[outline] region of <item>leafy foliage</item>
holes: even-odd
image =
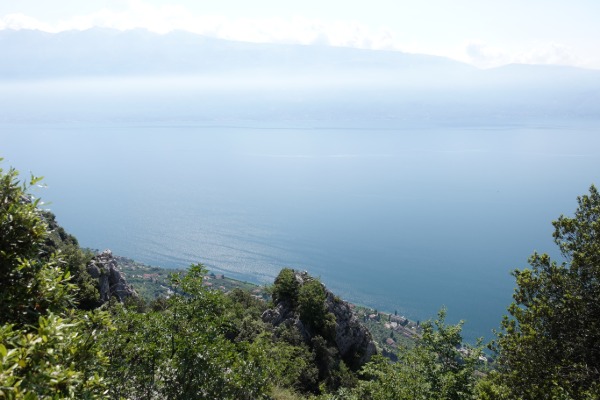
[[[48,230],[48,234],[41,249],[41,256],[42,260],[48,260],[55,257],[65,270],[69,272],[71,277],[70,281],[78,287],[75,296],[78,308],[88,310],[95,309],[101,305],[100,297],[97,287],[97,281],[92,278],[88,272],[86,266],[93,257],[93,253],[88,250],[84,250],[80,248],[77,240],[74,236],[69,234],[56,222],[55,215],[47,210],[40,213],[47,225]]]
[[[295,277],[295,270],[288,268],[284,268],[279,273],[274,282],[272,297],[274,304],[283,301],[289,302],[292,307],[295,307],[297,302],[299,289],[299,284]]]
[[[165,310],[140,313],[117,306],[114,316],[116,329],[105,336],[102,343],[110,358],[108,374],[112,396],[116,398],[142,397],[149,399],[216,399],[256,399],[264,397],[269,387],[266,353],[262,342],[236,342],[228,339],[226,335],[232,331],[225,313],[229,301],[223,293],[209,290],[202,286],[202,277],[206,271],[201,265],[194,265],[185,275],[179,274],[172,278],[182,292],[170,298]]]
[[[265,338],[268,344],[267,356],[270,361],[272,374],[275,382],[281,387],[289,388],[298,392],[312,392],[318,390],[319,380],[319,371],[314,361],[314,355],[308,346],[302,343],[293,344],[285,340],[279,340],[271,341],[270,338]]]
[[[274,332],[279,343],[284,343],[282,351],[290,351],[284,347],[288,344],[294,346],[294,351],[306,355],[305,349],[309,351],[310,358],[304,357],[303,362],[309,366],[308,373],[299,374],[294,373],[295,379],[291,385],[300,392],[317,394],[336,390],[343,385],[353,386],[357,378],[354,372],[349,369],[342,359],[335,342],[336,317],[333,313],[329,312],[326,305],[327,295],[323,284],[305,272],[299,273],[291,269],[286,268],[281,271],[276,279],[272,289],[274,303],[284,305],[283,309],[293,314],[299,323],[289,326],[280,325]]]
[[[34,201],[27,192],[29,185],[19,183],[17,172],[12,168],[6,174],[0,168],[0,324],[0,397],[12,399],[57,398],[104,398],[102,371],[104,358],[97,346],[99,331],[109,324],[103,313],[79,314],[73,310],[76,288],[70,281],[70,273],[64,269],[61,260],[52,254],[43,254],[42,247],[49,234],[47,224],[38,208],[39,200]],[[32,179],[30,184],[35,184],[39,179]]]
[[[34,200],[27,193],[29,186],[37,183],[40,179],[32,177],[29,185],[19,183],[18,178],[18,172],[12,168],[6,174],[0,168],[0,323],[6,323],[10,321],[25,323],[37,320],[42,306],[36,301],[43,289],[44,280],[38,279],[43,266],[37,259],[38,253],[43,242],[47,236],[47,227],[37,208],[40,199]]]
[[[97,328],[107,326],[106,313],[91,313],[82,318],[75,315],[65,318],[52,314],[40,317],[36,330],[16,329],[11,323],[0,327],[0,381],[0,397],[12,399],[28,398],[104,398],[107,392],[103,375],[103,368],[106,362],[106,356],[97,348],[96,341],[100,332]]]
[[[298,298],[297,302],[301,320],[316,331],[320,335],[327,339],[332,340],[335,335],[335,316],[327,311],[325,306],[326,294],[323,286],[318,280],[312,279],[304,283],[300,288],[298,292]]]
[[[422,324],[423,330],[423,336],[414,348],[398,352],[398,360],[395,364],[380,356],[376,358],[362,369],[362,373],[367,379],[359,382],[358,386],[354,393],[355,398],[379,400],[430,399],[449,400],[474,398],[474,390],[476,382],[475,370],[481,350],[480,348],[461,348],[462,342],[461,332],[462,328],[462,322],[456,325],[445,325],[445,319],[446,311],[442,309],[433,323],[429,321]]]
[[[505,317],[494,348],[498,352],[499,372],[492,375],[494,384],[488,384],[485,395],[491,398],[503,398],[494,393],[508,393],[509,398],[540,399],[548,398],[575,399],[600,397],[600,195],[593,185],[589,195],[578,197],[578,207],[573,218],[562,216],[553,223],[555,230],[553,238],[567,261],[557,265],[547,254],[534,253],[529,259],[530,269],[513,271],[517,285],[509,311],[512,318]]]

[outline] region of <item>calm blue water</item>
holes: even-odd
[[[341,297],[382,310],[398,312],[418,321],[432,317],[442,305],[448,306],[450,320],[466,319],[465,337],[490,336],[510,301],[514,283],[509,270],[524,266],[533,250],[556,253],[551,238],[553,219],[576,208],[576,197],[597,181],[600,164],[600,124],[587,122],[445,125],[415,122],[362,121],[360,128],[350,123],[289,122],[240,119],[187,121],[136,118],[120,119],[114,109],[90,118],[45,118],[58,115],[37,105],[32,115],[18,114],[16,105],[0,122],[0,156],[6,158],[2,165],[45,176],[46,189],[37,190],[65,228],[78,237],[82,245],[112,251],[152,265],[182,267],[198,262],[237,278],[268,284],[283,266],[306,270],[319,277]],[[62,116],[70,114],[66,107],[59,108]]]

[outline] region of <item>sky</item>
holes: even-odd
[[[446,56],[484,69],[512,63],[569,65],[600,70],[600,0],[373,0],[367,1],[345,0],[177,0],[1,0],[0,5],[0,29],[36,29],[53,32],[75,29],[82,30],[97,26],[122,30],[141,28],[160,33],[176,30],[184,30],[209,36],[242,41],[311,44],[392,50]]]

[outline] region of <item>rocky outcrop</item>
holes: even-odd
[[[337,349],[341,357],[350,368],[356,370],[370,360],[377,352],[375,343],[369,331],[353,313],[350,304],[340,299],[321,284],[325,294],[324,308],[326,313],[331,313],[335,318],[335,334],[329,340]],[[297,302],[292,299],[282,299],[277,302],[274,308],[266,310],[262,316],[263,321],[276,326],[283,324],[295,327],[309,344],[315,332],[307,323],[301,319],[297,306]],[[293,272],[299,289],[307,282],[314,279],[305,272]]]
[[[333,295],[330,291],[326,290],[326,307],[328,311],[335,315],[336,319],[335,340],[338,350],[346,363],[351,367],[355,368],[363,365],[370,360],[371,357],[377,353],[375,342],[367,328],[363,325],[352,311],[349,304]]]
[[[270,323],[274,326],[279,326],[280,324],[284,324],[290,327],[295,327],[307,343],[310,342],[312,335],[301,320],[298,313],[292,308],[288,302],[280,302],[272,309],[267,309],[262,315],[263,321]]]
[[[93,278],[98,280],[98,288],[100,296],[100,301],[103,303],[108,302],[113,295],[120,303],[130,296],[137,296],[134,290],[129,286],[124,277],[118,269],[117,265],[117,261],[110,250],[106,250],[96,256],[87,264],[87,271]]]

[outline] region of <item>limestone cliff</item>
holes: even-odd
[[[100,301],[103,303],[108,302],[113,295],[119,301],[123,301],[130,296],[137,296],[134,290],[128,284],[121,272],[118,270],[117,261],[110,250],[105,251],[93,257],[87,266],[87,271],[93,278],[98,280],[98,288],[100,296]]]
[[[336,318],[336,333],[335,340],[338,350],[346,362],[352,367],[361,366],[370,360],[371,357],[377,353],[375,343],[369,331],[358,319],[353,313],[348,303],[339,299],[327,290],[326,306],[328,311],[334,314]]]
[[[335,319],[335,330],[328,339],[336,348],[344,362],[351,368],[356,370],[371,359],[377,352],[375,343],[369,331],[353,313],[350,304],[338,298],[321,283],[320,284],[324,293],[323,311],[327,314],[332,314]],[[307,343],[318,333],[307,321],[302,318],[298,308],[298,299],[286,298],[276,298],[274,307],[265,311],[262,316],[263,321],[270,323],[275,326],[282,324],[295,327],[301,334]],[[305,272],[293,271],[297,287],[292,291],[296,293],[301,292],[303,285],[315,279]]]

